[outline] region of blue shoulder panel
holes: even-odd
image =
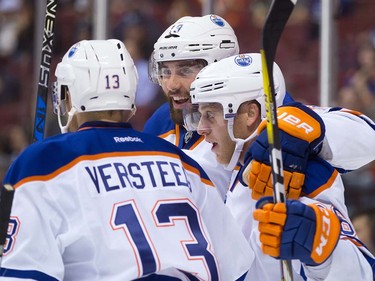
[[[78,132],[57,135],[34,143],[24,150],[18,158],[12,164],[4,178],[3,184],[9,184],[14,185],[25,178],[32,177],[42,177],[51,174],[61,168],[75,161],[80,157],[88,157],[99,154],[129,152],[138,153],[150,152],[150,155],[156,152],[175,154],[183,162],[197,169],[203,179],[209,180],[209,178],[198,164],[181,150],[172,144],[158,137],[133,130],[128,123],[89,122],[83,125]]]
[[[170,115],[169,104],[170,103],[166,102],[157,109],[153,114],[147,121],[144,126],[143,132],[158,136],[163,134],[175,128],[175,125]]]

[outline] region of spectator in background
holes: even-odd
[[[4,56],[11,55],[17,47],[18,41],[18,36],[20,28],[20,21],[21,21],[20,17],[17,17],[18,13],[21,8],[22,4],[22,0],[0,0],[0,56]]]
[[[0,104],[1,106],[5,105],[9,105],[9,103],[17,102],[21,96],[21,89],[18,76],[13,73],[9,71],[13,62],[7,57],[0,57],[0,66],[1,64],[0,73]]]
[[[359,102],[363,108],[363,112],[373,118],[375,117],[375,54],[375,50],[374,46],[369,39],[362,43],[359,47],[357,55],[358,68],[351,77],[348,82],[349,85],[353,87],[356,92],[358,96]]]
[[[130,11],[124,15],[120,23],[113,29],[114,37],[124,42],[130,54],[133,59],[138,71],[139,81],[136,92],[136,107],[141,113],[134,116],[130,122],[135,129],[139,130],[143,130],[143,126],[146,121],[159,106],[164,101],[158,85],[150,81],[148,75],[148,59],[152,51],[153,42],[150,38],[150,34],[155,34],[156,30],[152,30],[152,24],[150,19],[139,11]]]
[[[153,83],[149,80],[148,73],[148,62],[145,58],[141,56],[141,51],[138,44],[136,39],[132,38],[128,38],[124,40],[124,42],[127,48],[133,59],[138,71],[139,81],[136,91],[137,95],[135,101],[137,109],[140,113],[135,115],[130,122],[135,129],[139,130],[143,130],[143,125],[153,113],[164,101],[163,96],[160,92],[160,88],[157,84]]]
[[[0,132],[0,180],[2,181],[4,176],[6,172],[9,167],[10,163],[10,157],[7,142],[8,136],[6,135],[2,132]]]
[[[5,129],[11,124],[19,124],[26,123],[30,120],[28,106],[32,103],[29,101],[25,101],[25,97],[30,96],[30,85],[34,82],[32,73],[33,35],[33,7],[30,0],[0,0],[0,94],[0,128]]]
[[[18,34],[17,27],[18,25],[17,14],[21,6],[21,1],[4,0],[0,0],[0,66],[1,64],[0,73],[0,118],[3,122],[7,122],[10,118],[8,120],[8,112],[4,112],[3,108],[7,106],[11,103],[19,99],[20,95],[20,86],[18,82],[17,76],[13,74],[11,70],[13,64],[13,56],[16,50],[18,42]]]
[[[20,125],[14,125],[9,128],[8,133],[8,139],[10,151],[11,161],[13,161],[29,144],[28,135],[26,130]]]
[[[27,130],[20,125],[16,124],[14,125],[10,125],[6,127],[6,130],[0,132],[0,180],[2,180],[4,176],[6,171],[15,158],[29,145],[28,138]]]
[[[355,229],[360,240],[365,244],[372,254],[375,254],[375,207],[371,207],[373,208],[362,209],[356,212],[352,215],[352,222]]]
[[[353,86],[350,85],[346,85],[339,89],[338,93],[338,97],[336,102],[337,106],[341,107],[348,108],[362,112],[365,111],[365,108],[359,97],[359,96],[356,90]]]

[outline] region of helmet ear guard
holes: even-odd
[[[55,114],[64,116],[67,113],[65,100],[66,100],[68,90],[68,86],[64,85],[58,85],[57,81],[56,80],[53,84],[52,100],[53,104],[53,109]]]
[[[154,58],[155,53],[154,50],[150,56],[148,66],[148,72],[149,80],[152,82],[160,85],[159,76],[159,72],[158,65]]]

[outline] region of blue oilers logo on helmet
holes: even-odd
[[[237,56],[234,59],[234,60],[237,65],[245,67],[250,65],[252,63],[252,59],[250,55],[245,54],[241,54]]]
[[[221,27],[223,27],[225,24],[223,20],[223,19],[218,16],[214,15],[211,15],[210,18],[212,22]]]
[[[70,58],[77,52],[79,45],[79,43],[78,43],[74,45],[73,45],[69,51],[68,56]]]

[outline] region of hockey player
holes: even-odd
[[[137,73],[132,60],[123,43],[117,40],[92,40],[78,42],[69,49],[55,70],[57,80],[54,95],[54,102],[60,126],[63,133],[32,144],[13,162],[2,183],[16,189],[0,275],[0,279],[25,280],[133,280],[147,275],[147,280],[163,280],[163,276],[175,276],[166,280],[235,280],[245,274],[254,256],[246,240],[205,173],[198,164],[174,145],[157,137],[135,131],[127,122],[135,111],[134,101],[137,82]],[[61,114],[67,114],[66,123],[60,118]]]
[[[185,107],[191,105],[189,91],[190,85],[200,70],[208,64],[215,62],[232,55],[238,54],[239,48],[237,38],[231,26],[222,18],[216,15],[207,15],[200,17],[183,17],[167,28],[154,45],[154,51],[150,60],[149,73],[152,81],[160,84],[167,99],[166,103],[159,108],[145,124],[144,131],[161,137],[181,148],[202,166],[217,188],[223,198],[230,180],[231,171],[226,171],[222,165],[216,162],[215,156],[210,150],[210,145],[204,141],[203,137],[192,131],[187,131],[183,124],[182,112]]]
[[[185,115],[186,127],[191,130],[196,129],[211,146],[218,162],[232,168],[234,164],[239,163],[232,176],[232,183],[227,194],[226,202],[255,252],[256,258],[248,275],[249,280],[280,280],[279,261],[268,256],[284,259],[293,260],[295,280],[369,280],[373,280],[371,265],[374,265],[374,258],[357,237],[348,216],[344,200],[344,189],[339,173],[330,164],[319,157],[325,136],[325,129],[323,120],[315,111],[299,103],[293,102],[279,107],[278,114],[281,141],[285,171],[284,180],[290,198],[298,199],[276,204],[272,203],[272,197],[262,197],[255,206],[256,201],[250,198],[257,199],[264,195],[272,195],[272,186],[268,177],[270,172],[267,133],[265,129],[265,112],[261,62],[260,54],[242,54],[223,59],[219,62],[207,66],[199,73],[191,86],[191,100],[193,104],[190,114]],[[276,101],[280,106],[285,97],[285,82],[280,68],[274,63],[274,77],[276,92]],[[375,126],[373,122],[357,112],[350,118],[351,111],[341,109],[349,120],[363,120],[370,128]],[[250,190],[243,181],[243,177],[249,184]],[[248,173],[243,173],[244,163]],[[339,112],[340,109],[330,109]]]
[[[228,23],[220,17],[215,15],[207,15],[200,17],[183,17],[167,28],[154,45],[154,52],[151,57],[149,71],[152,81],[160,84],[168,102],[160,107],[145,124],[144,131],[161,137],[181,148],[201,165],[215,184],[223,198],[228,186],[232,170],[236,163],[232,163],[225,169],[222,164],[217,162],[209,144],[194,131],[187,130],[183,124],[182,111],[190,108],[189,89],[191,83],[200,69],[204,66],[220,60],[229,56],[238,54],[239,48],[236,35]],[[374,160],[375,156],[375,132],[370,120],[365,116],[352,111],[335,108],[327,108],[315,107],[315,112],[319,114],[323,121],[326,132],[320,149],[319,156],[327,161],[342,173],[357,169]],[[259,197],[269,193],[266,183],[259,182],[257,190],[253,195]],[[293,188],[300,193],[305,171],[300,170],[298,174],[294,172],[293,176],[298,178],[299,186]],[[270,167],[263,163],[263,181],[270,178]],[[282,104],[293,99],[286,93],[278,102]],[[353,139],[354,135],[359,137]]]

